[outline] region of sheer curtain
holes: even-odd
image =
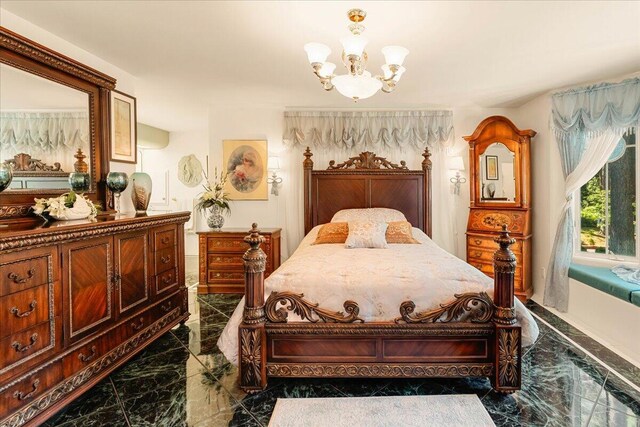
[[[352,112],[301,112],[287,111],[284,117],[284,141],[287,148],[284,169],[288,171],[288,184],[283,189],[285,204],[285,221],[287,225],[283,239],[283,254],[290,255],[304,236],[303,203],[303,170],[302,166],[304,150],[308,145],[313,153],[314,169],[325,169],[331,160],[342,161],[363,151],[371,151],[396,163],[405,159],[409,168],[420,170],[424,148],[428,146],[432,153],[433,229],[433,240],[452,253],[454,245],[452,217],[450,211],[453,204],[447,174],[446,156],[447,150],[454,142],[452,111]]]
[[[640,124],[640,77],[613,84],[607,83],[554,94],[552,98],[552,125],[559,149],[565,181],[565,193],[566,201],[562,209],[549,265],[544,297],[544,304],[564,312],[568,309],[569,295],[568,270],[573,254],[574,240],[577,235],[574,222],[574,204],[573,197],[576,191],[588,182],[605,164],[614,151],[624,132],[631,128]]]

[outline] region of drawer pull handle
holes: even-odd
[[[482,256],[482,252],[478,251],[477,251],[474,253],[475,257],[480,257]]]
[[[170,274],[168,275],[163,277],[162,280],[163,284],[168,284],[172,282],[173,280],[172,275]]]
[[[215,276],[217,277],[221,277],[221,273],[216,273]]]
[[[139,320],[139,324],[134,323],[136,322],[131,322],[131,326],[135,331],[139,331],[144,325],[144,318],[141,317]]]
[[[219,262],[221,261],[221,257],[216,257],[216,261]]]
[[[480,239],[474,239],[474,243],[477,245],[481,245],[482,244],[482,240]]]
[[[171,259],[170,255],[165,256],[161,257],[161,261],[164,265],[165,264],[169,263]]]
[[[83,362],[86,363],[90,361],[95,358],[96,354],[96,346],[94,345],[95,346],[91,346],[91,354],[90,354],[87,356],[86,356],[82,353],[81,352],[78,356],[78,359]]]
[[[27,351],[37,342],[38,338],[38,334],[34,333],[30,338],[30,344],[22,346],[19,342],[15,341],[11,345],[14,349],[16,352],[23,353]]]
[[[165,237],[161,238],[161,243],[166,245],[167,244],[170,242],[170,238],[168,237]]]
[[[161,305],[161,309],[166,312],[169,312],[172,308],[172,301],[169,301],[165,304]]]
[[[37,379],[33,382],[32,387],[32,391],[28,393],[24,393],[19,391],[15,391],[13,395],[14,397],[15,398],[21,401],[23,400],[30,399],[36,393],[40,383],[40,379]]]
[[[27,273],[27,277],[21,277],[21,276],[17,274],[12,272],[8,274],[8,278],[12,280],[13,280],[14,283],[19,284],[23,284],[33,277],[35,273],[35,269],[29,269]]]
[[[38,301],[34,300],[29,304],[29,306],[30,310],[20,313],[20,310],[16,307],[11,307],[10,311],[15,317],[22,318],[26,317],[33,313],[36,307]]]

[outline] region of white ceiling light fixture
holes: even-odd
[[[369,41],[361,35],[365,28],[361,23],[366,18],[366,12],[359,9],[350,9],[347,14],[352,23],[349,27],[351,35],[342,38],[341,43],[343,47],[342,61],[349,74],[339,75],[333,74],[337,65],[326,61],[332,50],[327,46],[320,43],[307,43],[304,48],[315,74],[322,84],[325,90],[330,91],[335,87],[339,93],[356,101],[371,97],[379,90],[388,93],[392,92],[406,69],[402,65],[409,51],[405,48],[400,46],[387,46],[382,49],[386,64],[382,66],[383,75],[372,76],[370,72],[366,71],[366,65],[368,57],[365,47]]]

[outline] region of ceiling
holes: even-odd
[[[382,64],[381,47],[390,44],[404,45],[411,51],[405,62],[407,70],[394,93],[376,95],[355,105],[360,108],[481,107],[514,107],[555,88],[632,73],[640,70],[640,2],[541,2],[461,1],[457,2],[339,1],[254,2],[126,1],[23,1],[1,0],[3,8],[98,56],[135,76],[140,120],[170,130],[181,130],[193,125],[193,115],[206,116],[206,106],[233,107],[265,106],[331,108],[354,108],[354,102],[333,91],[326,94],[311,71],[303,47],[306,42],[317,41],[329,45],[333,50],[329,60],[339,64],[339,38],[348,33],[346,11],[355,6],[367,11],[365,35],[369,38],[369,70],[376,74]]]

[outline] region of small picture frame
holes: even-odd
[[[136,98],[118,91],[112,89],[110,97],[110,161],[135,164],[137,161],[137,135],[136,112]]]
[[[485,168],[486,180],[499,180],[498,161],[498,156],[491,155],[487,155],[485,158]]]
[[[227,175],[227,181],[225,187],[225,192],[227,192],[230,200],[268,200],[268,186],[267,182],[268,170],[268,153],[266,140],[223,140],[223,163],[222,167]]]

